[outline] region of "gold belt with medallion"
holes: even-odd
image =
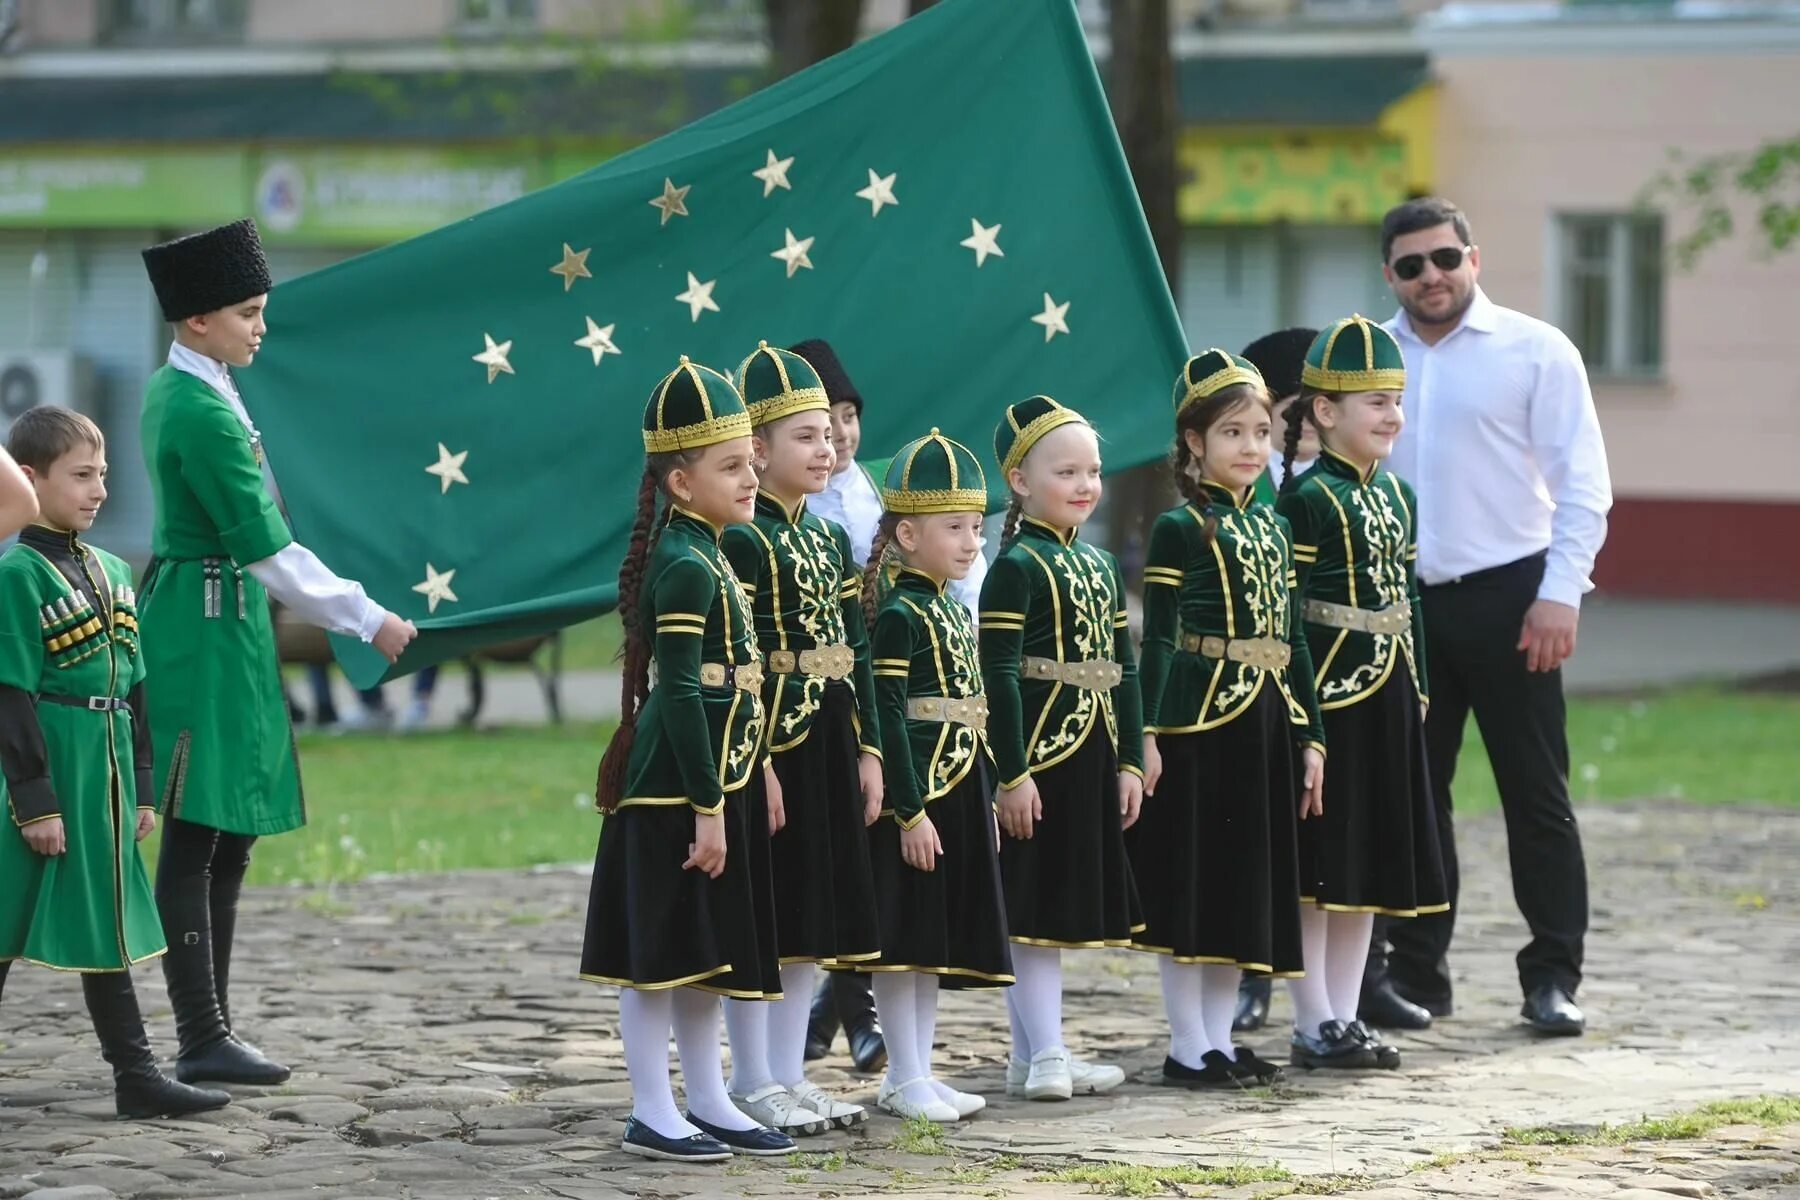
[[[1286,642],[1273,638],[1233,639],[1187,632],[1180,637],[1179,645],[1182,650],[1216,659],[1225,659],[1268,670],[1285,668],[1291,660],[1291,648]]]
[[[985,732],[989,713],[985,695],[963,698],[929,697],[916,697],[908,699],[906,713],[908,719],[965,725],[979,732]]]
[[[717,663],[701,663],[699,670],[699,681],[701,686],[714,688],[730,686],[740,691],[756,693],[761,691],[764,673],[760,664],[754,663],[731,666]]]
[[[1021,677],[1025,679],[1054,681],[1081,689],[1100,691],[1109,690],[1119,685],[1123,677],[1123,669],[1118,663],[1108,660],[1099,660],[1068,662],[1035,656],[1025,656],[1021,664]]]
[[[800,674],[838,680],[848,678],[854,667],[854,652],[850,646],[841,644],[828,644],[800,650],[774,650],[767,652],[766,663],[769,671],[776,674]]]
[[[1387,635],[1399,634],[1409,629],[1412,616],[1410,602],[1405,601],[1381,610],[1369,610],[1322,600],[1306,600],[1303,611],[1305,618],[1314,623],[1341,629]]]

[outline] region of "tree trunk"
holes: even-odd
[[[863,0],[764,0],[775,75],[784,78],[852,45],[856,38],[863,10]]]
[[[1169,0],[1110,0],[1109,17],[1111,52],[1109,87],[1112,112],[1151,232],[1172,292],[1178,285],[1180,226],[1176,208],[1177,181],[1175,148],[1178,125],[1178,112]]]
[[[934,5],[938,0],[909,0],[909,16],[917,15],[924,10]]]

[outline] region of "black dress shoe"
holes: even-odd
[[[1390,977],[1386,982],[1397,997],[1426,1011],[1431,1017],[1438,1018],[1450,1017],[1454,1010],[1451,995],[1446,992],[1429,992],[1412,987],[1403,981]]]
[[[1270,1004],[1271,984],[1268,976],[1246,974],[1240,983],[1237,1008],[1233,1020],[1232,1029],[1234,1033],[1255,1031],[1261,1029],[1266,1022]]]
[[[707,1135],[724,1145],[732,1154],[756,1157],[774,1157],[788,1155],[798,1150],[794,1139],[777,1130],[762,1126],[746,1131],[731,1130],[716,1126],[695,1116],[690,1112],[685,1115],[687,1120]]]
[[[1385,980],[1363,990],[1359,1002],[1359,1016],[1378,1028],[1419,1031],[1430,1028],[1434,1016],[1429,1010],[1401,996],[1390,981]]]
[[[1364,1023],[1360,1018],[1349,1023],[1347,1030],[1348,1034],[1369,1048],[1375,1056],[1375,1066],[1379,1069],[1389,1070],[1398,1069],[1401,1063],[1401,1053],[1398,1048],[1384,1041],[1377,1032]]]
[[[846,1035],[854,1065],[857,1071],[864,1074],[875,1074],[885,1070],[888,1060],[888,1054],[881,1028],[871,1012],[865,1019],[854,1022],[846,1026]]]
[[[1235,1060],[1232,1064],[1234,1071],[1239,1079],[1252,1084],[1265,1085],[1281,1081],[1285,1073],[1280,1065],[1263,1058],[1248,1046],[1236,1045],[1234,1049]]]
[[[659,1160],[698,1162],[716,1162],[730,1160],[732,1151],[720,1141],[705,1133],[699,1133],[682,1138],[664,1136],[632,1116],[626,1122],[622,1148],[626,1153]]]
[[[1218,1051],[1207,1051],[1202,1057],[1202,1068],[1189,1067],[1170,1056],[1165,1058],[1161,1080],[1167,1085],[1189,1088],[1228,1086],[1239,1086],[1239,1078],[1230,1059]]]
[[[1293,1033],[1290,1045],[1290,1063],[1307,1069],[1367,1069],[1376,1066],[1376,1053],[1354,1036],[1342,1021],[1333,1020],[1320,1024],[1317,1036],[1305,1034],[1297,1030]]]
[[[1528,993],[1521,1014],[1536,1032],[1550,1036],[1579,1036],[1585,1031],[1585,1018],[1569,991],[1556,984],[1549,983],[1536,986]]]

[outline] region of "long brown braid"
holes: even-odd
[[[1320,397],[1334,402],[1341,398],[1340,394],[1304,389],[1291,404],[1286,412],[1283,448],[1283,473],[1284,487],[1294,481],[1293,464],[1303,433],[1303,424],[1312,423],[1323,445],[1323,430],[1319,428],[1313,413],[1314,401]]]
[[[1000,546],[1002,550],[1011,543],[1016,535],[1023,516],[1022,499],[1016,491],[1010,493],[1009,501],[1005,516]]]
[[[1239,383],[1227,387],[1182,409],[1177,415],[1175,437],[1170,460],[1178,490],[1187,501],[1201,510],[1204,516],[1203,531],[1208,546],[1216,538],[1217,518],[1213,505],[1196,476],[1197,461],[1187,443],[1186,433],[1191,430],[1203,439],[1207,430],[1222,419],[1249,403],[1260,403],[1266,411],[1271,405],[1266,390],[1251,383]]]
[[[866,620],[870,628],[871,634],[887,556],[893,544],[894,535],[901,517],[897,514],[884,512],[873,540],[868,560],[864,570],[862,602]]]
[[[621,799],[640,712],[648,696],[651,647],[642,630],[639,615],[643,578],[647,563],[671,511],[665,505],[661,521],[657,520],[658,495],[669,472],[691,460],[692,452],[648,455],[638,491],[637,506],[627,552],[619,570],[618,609],[622,623],[620,720],[601,759],[596,778],[596,802],[602,812],[612,813]]]

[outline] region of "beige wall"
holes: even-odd
[[[308,0],[304,4],[286,0],[253,0],[249,8],[246,39],[252,42],[356,42],[401,39],[428,40],[443,36],[450,26],[456,6],[453,0],[381,0],[380,4],[362,0]]]
[[[85,45],[92,44],[98,36],[100,0],[22,0],[19,11],[21,41],[25,48],[44,46]]]
[[[1696,154],[1746,148],[1773,136],[1792,136],[1800,98],[1796,58],[1742,53],[1692,54],[1680,57],[1438,57],[1434,67],[1442,82],[1439,163],[1440,190],[1468,210],[1483,254],[1483,284],[1497,302],[1552,319],[1548,244],[1558,210],[1628,210],[1641,185],[1664,166],[1670,146]],[[1800,373],[1794,366],[1800,341],[1800,249],[1767,263],[1754,258],[1754,241],[1745,237],[1712,253],[1689,275],[1670,267],[1666,292],[1663,382],[1652,384],[1595,383],[1617,493],[1638,496],[1696,495],[1800,501]]]

